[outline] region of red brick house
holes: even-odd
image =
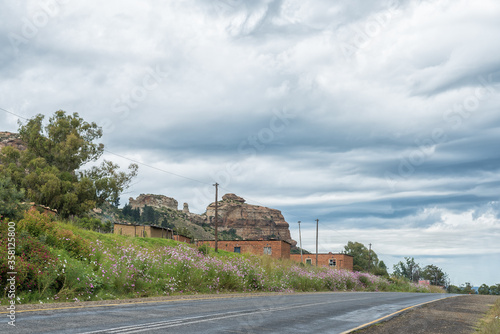
[[[336,268],[340,269],[353,270],[353,256],[339,253],[335,254],[330,252],[328,253],[322,253],[318,254],[318,266]],[[315,266],[316,264],[316,253],[312,254],[302,254],[303,263]],[[301,254],[291,254],[290,259],[301,263]]]
[[[268,255],[274,258],[281,259],[290,259],[290,253],[291,245],[288,241],[281,240],[218,240],[218,249],[230,252],[243,253],[249,253],[257,255]],[[210,247],[215,248],[215,240],[198,240],[195,245],[199,246],[206,243]]]

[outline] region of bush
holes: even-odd
[[[205,255],[209,254],[210,249],[208,245],[207,244],[203,244],[198,247],[198,252],[200,252],[200,253]]]
[[[87,241],[78,236],[74,235],[72,231],[65,229],[57,228],[57,223],[48,215],[40,213],[35,210],[28,210],[25,214],[23,219],[18,222],[18,232],[24,231],[33,237],[35,237],[46,244],[55,248],[67,250],[73,256],[77,258],[89,258],[90,250],[90,245]]]
[[[38,291],[41,295],[48,291],[54,291],[60,288],[62,278],[60,275],[58,258],[53,255],[47,246],[37,239],[26,233],[18,233],[16,237],[15,267],[16,277],[16,290],[19,292],[31,292]],[[9,269],[7,255],[8,243],[8,239],[5,232],[5,228],[2,225],[2,235],[0,238],[0,288],[5,289],[7,273],[13,271]]]
[[[96,218],[81,217],[83,218],[78,218],[73,221],[72,220],[72,224],[81,228],[98,232],[109,233],[112,231],[113,224],[108,219],[106,222],[102,222],[100,219]]]
[[[18,226],[18,231],[24,231],[28,232],[31,236],[36,237],[43,235],[47,235],[52,234],[56,228],[56,222],[50,216],[41,213],[33,209],[31,209],[24,213],[24,218],[19,221]]]

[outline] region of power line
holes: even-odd
[[[122,158],[130,161],[144,166],[153,169],[169,174],[175,176],[189,180],[206,185],[210,185],[209,183],[205,182],[185,176],[171,172],[165,170],[157,167],[152,166],[142,162],[132,159],[116,153],[110,151],[106,149],[103,150],[108,153]]]
[[[6,111],[5,112],[15,116],[19,118],[21,118],[25,120],[28,120],[28,118],[22,116],[14,113],[10,111],[0,107],[0,110]]]

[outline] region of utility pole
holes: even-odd
[[[319,219],[316,219],[316,224],[317,222],[316,227],[316,268],[318,265],[318,229]]]
[[[368,269],[370,270],[368,270],[370,273],[371,269],[372,258],[371,255],[371,245],[372,245],[370,242],[369,247],[369,265]]]
[[[220,184],[216,183],[214,184],[215,188],[215,230],[214,234],[215,238],[215,252],[218,252],[218,185]]]
[[[301,259],[301,263],[303,263],[303,255],[302,250],[301,235],[300,225],[301,221],[298,221],[299,229],[299,237],[300,249]]]

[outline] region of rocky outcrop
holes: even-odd
[[[246,240],[266,240],[273,239],[284,240],[290,243],[294,246],[298,243],[291,238],[288,224],[279,210],[269,208],[261,206],[252,205],[245,203],[245,199],[234,194],[225,194],[218,203],[218,232],[227,231],[232,235],[236,234]],[[135,199],[130,197],[129,204],[134,209],[138,208],[141,209],[146,205],[157,209],[167,208],[175,211],[163,211],[165,217],[168,222],[173,224],[178,228],[186,228],[190,230],[195,239],[200,239],[213,238],[215,210],[215,203],[211,203],[207,208],[207,212],[201,215],[189,212],[189,205],[185,202],[182,209],[178,211],[178,203],[176,199],[162,195],[142,194]]]
[[[178,210],[178,201],[172,198],[162,195],[145,194],[141,194],[135,199],[130,196],[129,201],[130,206],[134,209],[138,208],[142,208],[146,205],[150,207],[157,208],[157,209],[166,208],[174,210]]]
[[[295,246],[296,242],[291,237],[288,224],[279,210],[269,208],[261,206],[246,204],[244,199],[234,194],[226,194],[221,201],[218,202],[218,226],[222,231],[232,229],[236,230],[236,234],[248,240],[268,239],[273,238],[284,240]],[[215,203],[211,203],[207,208],[206,214],[207,222],[212,226],[214,225],[215,209]]]
[[[0,132],[0,151],[3,147],[8,146],[12,146],[20,150],[25,150],[26,146],[22,140],[20,139],[20,135],[16,133],[6,132]]]
[[[223,201],[230,202],[236,202],[243,203],[246,201],[243,198],[231,193],[227,193],[229,194],[225,194],[222,198]]]

